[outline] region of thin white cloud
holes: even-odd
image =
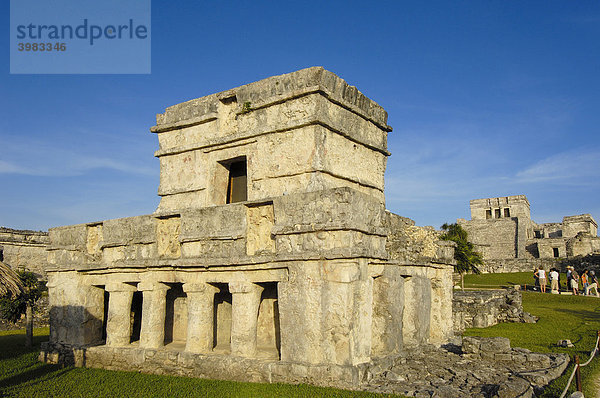
[[[18,166],[6,161],[0,160],[0,174],[26,174],[26,170],[25,170]]]
[[[562,183],[568,185],[588,185],[595,182],[598,176],[598,170],[600,170],[600,149],[582,149],[580,150],[563,152],[549,156],[516,173],[516,182],[523,183],[551,182]]]
[[[19,137],[2,135],[0,139],[2,143],[3,150],[0,154],[0,174],[16,174],[33,176],[62,177],[80,176],[90,171],[100,169],[107,169],[131,174],[152,176],[157,173],[149,163],[149,157],[140,157],[138,153],[134,155],[130,152],[136,146],[114,147],[108,150],[107,146],[101,147],[96,143],[91,142],[87,143],[83,142],[76,146],[71,143],[66,143],[59,140],[54,142],[44,141],[25,140]],[[97,156],[98,152],[105,152],[108,156]]]

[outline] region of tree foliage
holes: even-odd
[[[468,241],[468,233],[461,226],[456,223],[451,224],[445,224],[440,228],[445,232],[439,237],[443,240],[447,240],[455,242],[456,244],[454,255],[457,264],[454,267],[455,272],[462,274],[469,272],[479,274],[480,270],[477,266],[483,264],[483,259],[481,254],[474,249],[474,245]]]
[[[1,317],[11,322],[16,322],[20,319],[22,315],[26,313],[27,307],[29,305],[33,308],[45,289],[45,284],[37,279],[34,273],[27,271],[17,271],[24,289],[17,297],[13,298],[4,297],[0,299],[0,317]]]

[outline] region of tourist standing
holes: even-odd
[[[588,291],[588,285],[589,287],[588,280],[588,271],[587,269],[583,269],[585,270],[583,271],[580,279],[583,287],[584,293],[584,295],[587,295]]]
[[[559,274],[556,269],[557,268],[552,268],[549,274],[550,278],[551,286],[551,293],[554,294],[559,294]]]
[[[598,291],[598,280],[596,276],[594,271],[593,270],[589,272],[589,280],[588,291],[586,292],[586,296],[594,288],[595,292],[596,297],[600,297],[600,295]]]
[[[543,265],[539,267],[534,274],[538,279],[540,287],[541,292],[544,293],[546,292],[546,272],[544,269]]]
[[[571,267],[571,287],[573,294],[574,295],[578,295],[579,285],[579,276],[577,272],[575,271],[573,267]]]
[[[567,266],[567,273],[566,271],[567,281],[566,290],[568,291],[571,287],[571,280],[572,270],[571,272],[572,267],[571,266]]]

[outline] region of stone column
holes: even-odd
[[[249,282],[233,282],[229,284],[229,289],[232,294],[232,315],[231,338],[231,354],[235,356],[252,357],[256,356],[257,334],[257,321],[261,295],[263,288],[256,284]]]
[[[213,347],[214,303],[215,294],[219,289],[207,283],[184,283],[183,288],[187,295],[188,320],[187,329],[186,351],[198,353],[206,353],[211,352]]]
[[[156,349],[164,345],[165,322],[166,310],[166,293],[169,288],[167,285],[157,282],[142,282],[138,284],[138,290],[143,291],[141,329],[140,334],[140,347]]]
[[[106,340],[106,345],[111,346],[124,346],[130,343],[131,304],[134,290],[135,292],[137,287],[123,283],[108,283],[104,289],[110,293],[108,313],[106,328],[107,339]]]

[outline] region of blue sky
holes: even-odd
[[[8,28],[0,38],[0,145],[0,225],[16,228],[45,229],[55,226],[152,213],[158,204],[159,165],[152,153],[158,148],[157,137],[148,131],[165,107],[278,74],[318,65],[333,71],[386,109],[393,130],[387,143],[391,152],[386,175],[387,207],[393,212],[414,219],[418,225],[439,225],[469,216],[468,200],[475,198],[526,194],[531,204],[532,218],[538,222],[560,222],[564,215],[590,213],[600,221],[600,137],[600,3],[596,1],[479,1],[412,2],[304,1],[300,2],[226,1],[152,1],[152,73],[148,75],[9,75]],[[5,0],[0,5],[5,25],[9,26],[9,5]]]

